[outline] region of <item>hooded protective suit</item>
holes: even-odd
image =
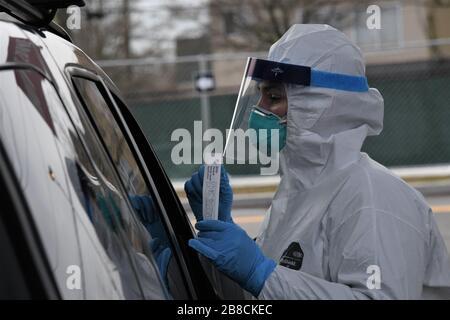
[[[416,191],[360,150],[366,136],[380,134],[383,121],[383,98],[375,88],[363,93],[294,85],[286,85],[288,104],[286,145],[280,155],[281,182],[264,222],[257,242],[265,255],[280,263],[267,279],[258,299],[417,299],[430,297],[450,299],[450,265],[447,251],[430,209],[421,195]],[[365,66],[361,52],[344,34],[327,25],[294,25],[270,50],[268,60],[313,67],[318,70],[361,76],[365,76]]]

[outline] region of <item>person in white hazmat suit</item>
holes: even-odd
[[[378,90],[368,87],[365,78],[365,66],[361,52],[343,33],[327,25],[298,25],[293,26],[271,47],[268,59],[261,62],[251,62],[246,71],[253,79],[258,78],[257,85],[260,89],[269,78],[283,76],[284,93],[272,92],[269,97],[287,101],[287,115],[279,106],[264,112],[260,104],[251,108],[247,127],[253,127],[251,119],[255,112],[260,116],[278,120],[280,144],[280,184],[255,243],[231,218],[232,193],[225,173],[221,182],[220,195],[219,220],[202,221],[201,196],[202,168],[186,183],[185,188],[190,203],[197,218],[198,237],[189,241],[190,246],[211,260],[215,266],[259,299],[393,299],[450,298],[450,266],[448,253],[431,211],[422,195],[360,150],[366,137],[380,134],[382,129],[384,101]],[[258,69],[258,63],[274,74],[268,75]]]

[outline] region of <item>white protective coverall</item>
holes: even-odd
[[[360,150],[367,135],[379,135],[382,129],[384,101],[378,90],[372,88],[367,92],[361,93],[286,84],[288,103],[287,128],[287,143],[280,155],[281,182],[266,217],[257,241],[265,255],[279,263],[284,260],[290,268],[278,265],[266,281],[258,299],[385,299],[450,298],[450,266],[448,253],[431,211],[421,194]],[[271,47],[268,59],[279,62],[309,66],[318,70],[361,76],[365,76],[365,66],[361,52],[344,34],[327,25],[299,25],[292,26],[285,35]],[[295,252],[286,252],[291,245]]]

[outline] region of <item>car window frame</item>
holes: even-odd
[[[116,103],[102,77],[96,73],[79,65],[70,65],[65,68],[66,73],[70,80],[70,89],[74,91],[77,101],[88,117],[98,139],[109,158],[109,161],[113,167],[115,172],[119,179],[122,188],[126,190],[121,177],[106,145],[101,136],[95,120],[88,110],[83,98],[80,94],[73,80],[74,77],[83,79],[94,82],[97,86],[100,85],[99,92],[104,99],[127,142],[130,149],[143,177],[146,184],[147,188],[156,201],[156,205],[160,208],[160,218],[163,223],[172,246],[175,250],[174,254],[177,260],[185,286],[186,291],[192,299],[197,297],[195,288],[192,282],[191,275],[185,264],[183,255],[175,235],[176,234],[171,225],[155,184],[151,175],[147,167],[143,165],[140,153],[135,150],[139,150],[131,136],[127,127],[124,123]]]

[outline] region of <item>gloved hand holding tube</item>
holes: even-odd
[[[276,266],[276,262],[265,257],[260,249],[244,230],[234,223],[231,217],[231,210],[233,198],[232,190],[223,164],[220,168],[220,178],[219,197],[218,220],[205,220],[203,209],[203,196],[207,191],[208,185],[204,186],[205,170],[205,166],[201,166],[200,168],[185,185],[185,189],[188,199],[197,221],[196,227],[199,231],[197,238],[189,240],[189,245],[194,249],[212,261],[215,266],[234,280],[243,288],[257,297],[262,289],[265,282]]]
[[[275,261],[264,256],[261,250],[255,242],[249,237],[245,231],[236,224],[217,220],[205,220],[197,223],[195,227],[200,231],[197,238],[189,240],[189,246],[197,251],[211,260],[214,265],[221,271],[237,282],[241,287],[257,297],[261,291],[267,278],[269,277],[276,267]]]
[[[205,170],[205,166],[203,165],[192,175],[191,179],[186,182],[184,187],[189,203],[198,223],[204,219],[203,212],[203,185]],[[220,172],[221,176],[220,179],[219,196],[218,219],[227,222],[233,222],[231,215],[231,211],[233,200],[233,194],[225,167],[221,164]]]

